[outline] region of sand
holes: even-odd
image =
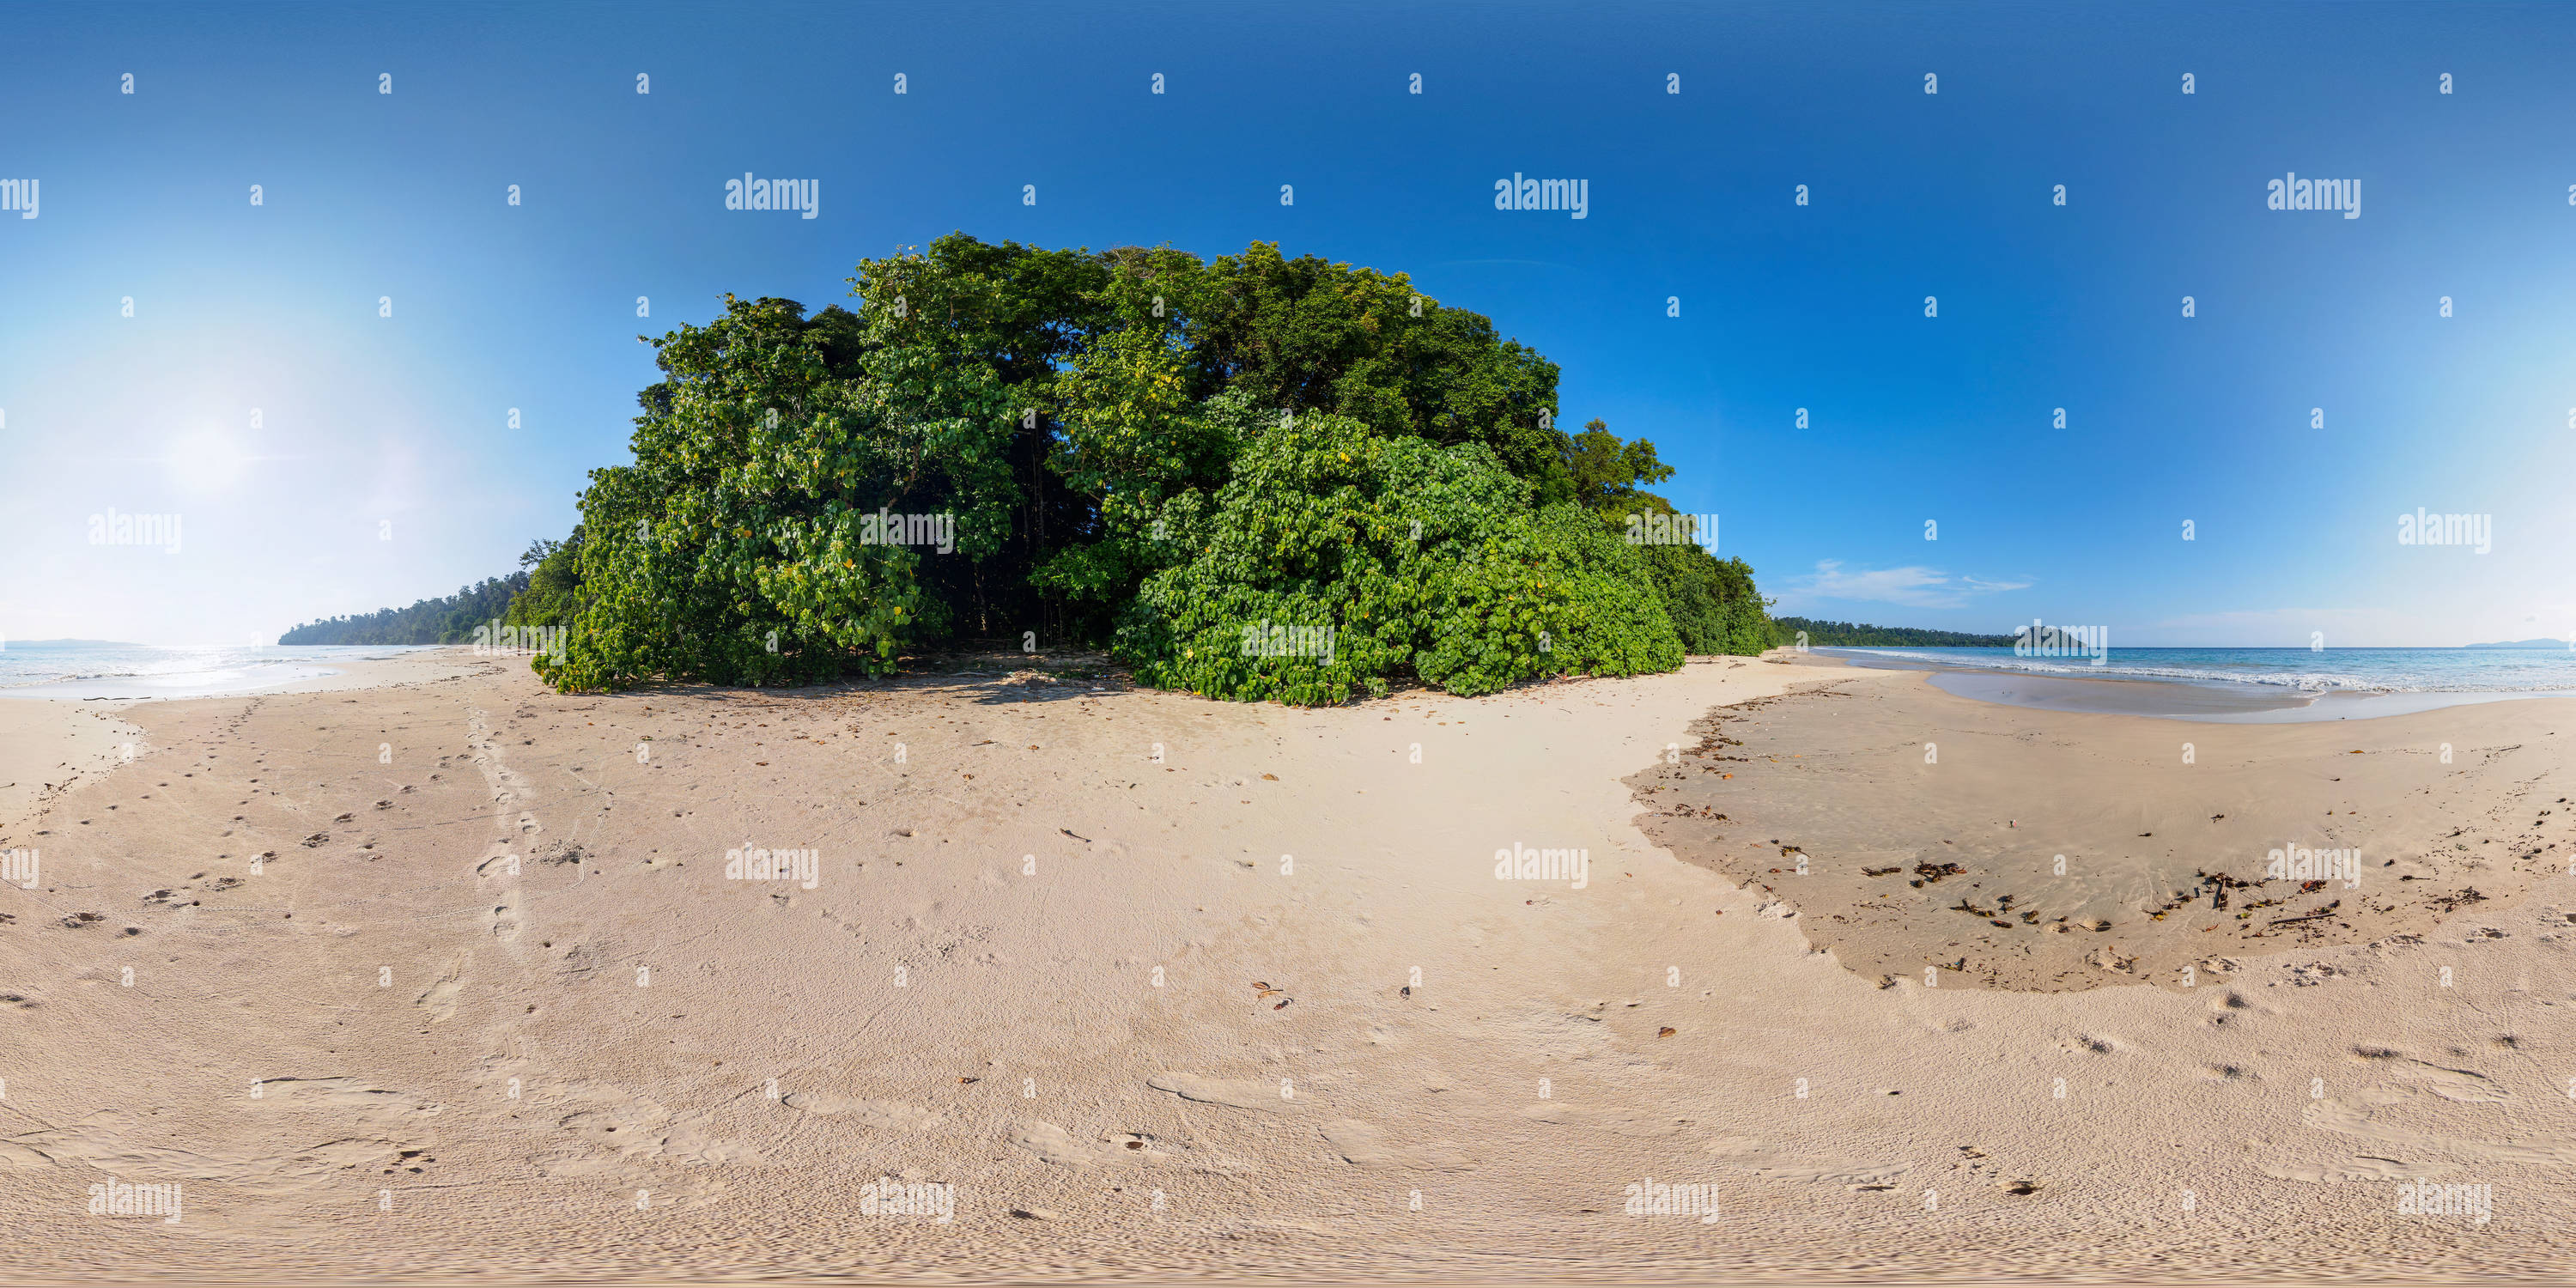
[[[2227,980],[2246,955],[2358,943],[2382,953],[2513,916],[2531,894],[2576,863],[2576,739],[2575,700],[2556,698],[2455,706],[2371,720],[2254,725],[2008,707],[1952,695],[1922,673],[1850,669],[1832,684],[1711,713],[1683,765],[1646,770],[1628,780],[1660,807],[1646,831],[1657,842],[1793,905],[1810,940],[1872,978],[1951,970],[1986,988],[2067,989],[2146,981],[2174,989]],[[2298,873],[2299,851],[2345,856]],[[2114,688],[2178,686],[2060,682]]]
[[[1698,755],[1708,712],[1861,673],[1731,659],[1658,676],[1300,711],[1136,691],[1072,658],[818,690],[553,695],[519,664],[447,653],[392,660],[362,688],[118,705],[140,754],[27,807],[0,840],[42,851],[37,889],[0,888],[0,1274],[259,1279],[415,1274],[600,1279],[742,1275],[1056,1279],[1095,1274],[1704,1279],[1717,1275],[2326,1276],[2397,1265],[2423,1277],[2559,1273],[2570,1211],[2569,878],[2424,852],[2434,883],[2498,880],[2493,900],[2406,932],[2231,945],[2226,973],[2180,987],[2142,939],[2137,969],[2080,989],[1874,970],[1889,935],[1812,945],[1807,923],[1836,903],[1773,877],[1738,888],[1724,850],[1656,844],[1684,785],[1776,782],[1780,799],[1721,811],[1794,810],[1798,778]],[[2301,744],[2205,741],[2201,776],[2154,785],[2159,809],[2251,818],[2229,850],[2284,834],[2255,809],[2349,808],[2371,858],[2445,812],[2512,803],[2470,835],[2504,846],[2559,762],[2518,751],[2455,782],[2398,755],[2426,735],[2395,720],[2330,728],[2361,749],[2348,805]],[[1939,777],[1832,768],[1850,813],[1945,831],[2026,796],[2049,827],[2127,827],[2126,805],[2074,805],[2147,755],[2171,722],[1985,707],[1949,711]],[[2554,732],[2563,704],[2531,701],[2448,712],[2465,747]],[[184,1217],[91,1215],[91,1185],[182,1184]],[[2400,1215],[2399,1184],[2486,1185],[2492,1218]],[[1818,887],[1857,862],[1813,815],[1801,835]],[[1667,1216],[1623,1211],[1648,1186],[1693,1186]],[[25,737],[44,707],[0,703],[0,742]],[[1912,702],[1920,677],[1881,671],[1857,686]],[[2063,756],[2010,757],[2062,719]],[[1498,849],[1558,877],[1497,880]],[[1880,735],[1825,718],[1817,747]],[[1873,845],[1926,844],[1884,821]]]

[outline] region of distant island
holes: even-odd
[[[1914,628],[1886,627],[1845,622],[1820,621],[1798,617],[1774,617],[1775,635],[1782,645],[1793,644],[1798,633],[1804,630],[1810,647],[2011,647],[2016,639],[2010,635],[1989,635]]]
[[[2463,647],[2471,649],[2540,649],[2563,650],[2571,648],[2568,640],[2543,637],[2517,641],[2471,644]]]

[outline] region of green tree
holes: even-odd
[[[1403,276],[1281,253],[1266,243],[1208,261],[1170,248],[1048,250],[951,234],[919,254],[860,262],[850,309],[728,297],[723,316],[652,340],[663,378],[640,394],[630,464],[594,470],[571,538],[531,549],[514,623],[572,625],[567,653],[538,663],[559,688],[616,688],[658,675],[760,685],[887,670],[906,649],[1033,630],[1049,642],[1109,641],[1164,681],[1237,695],[1256,689],[1308,702],[1409,675],[1467,692],[1570,669],[1623,674],[1733,632],[1724,613],[1697,613],[1677,636],[1675,604],[1734,603],[1714,573],[1612,538],[1602,521],[1621,504],[1664,505],[1635,487],[1671,476],[1647,442],[1622,443],[1596,420],[1578,437],[1554,429],[1557,368],[1471,312],[1441,307]],[[1214,628],[1192,586],[1240,610],[1352,610],[1359,669],[1327,676],[1269,668],[1201,674],[1195,634]],[[1315,552],[1370,574],[1317,565],[1256,574],[1258,564],[1324,532],[1356,533],[1397,512],[1447,534],[1422,551]],[[946,515],[955,545],[941,554],[875,539],[874,515]],[[1339,477],[1310,454],[1325,437],[1371,462],[1354,501],[1300,490]],[[1445,518],[1386,489],[1418,485],[1467,509]],[[1400,629],[1368,614],[1401,610],[1414,625]]]
[[[728,299],[727,313],[705,327],[686,326],[654,343],[666,379],[645,390],[633,444],[635,464],[595,470],[582,502],[584,536],[577,564],[588,599],[562,657],[537,659],[540,672],[564,689],[618,688],[655,674],[759,685],[885,671],[914,636],[940,630],[947,607],[922,586],[923,552],[872,538],[873,517],[886,511],[949,513],[957,551],[972,559],[1000,549],[1017,492],[1006,455],[1016,423],[1011,400],[992,368],[956,352],[949,332],[913,326],[893,309],[827,310],[808,320],[794,301]]]
[[[504,625],[523,627],[568,627],[577,619],[586,602],[578,569],[584,530],[578,524],[565,541],[538,539],[519,559],[527,584],[511,599],[502,618]]]

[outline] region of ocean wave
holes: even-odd
[[[0,692],[64,685],[121,684],[155,688],[226,685],[274,674],[292,674],[307,666],[352,660],[377,660],[398,657],[411,650],[403,646],[317,646],[286,649],[275,646],[235,646],[61,645],[37,643],[0,648]]]
[[[2048,676],[2135,679],[2223,685],[2245,685],[2312,693],[2347,692],[2554,692],[2576,687],[2576,675],[2558,674],[2538,683],[2488,672],[2454,679],[2401,670],[2369,675],[2346,671],[2233,669],[2213,666],[2161,665],[2108,661],[2098,666],[2082,659],[1976,656],[1915,650],[1850,648],[1828,651],[1916,661],[1946,667],[2014,672]]]

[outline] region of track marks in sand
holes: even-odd
[[[1384,1129],[1375,1124],[1353,1119],[1342,1119],[1324,1123],[1319,1131],[1327,1145],[1346,1162],[1362,1168],[1391,1168],[1446,1171],[1472,1171],[1477,1165],[1454,1141],[1440,1141],[1413,1149],[1389,1143]]]
[[[442,1108],[438,1103],[372,1086],[347,1076],[310,1079],[285,1077],[259,1080],[254,1103],[270,1110],[307,1110],[331,1112],[380,1129],[390,1129],[438,1115]]]
[[[295,1195],[331,1186],[345,1186],[348,1173],[387,1164],[400,1157],[404,1147],[396,1141],[358,1138],[337,1139],[285,1153],[264,1154],[236,1147],[209,1145],[201,1150],[133,1143],[133,1138],[153,1131],[123,1112],[103,1111],[65,1127],[0,1139],[0,1169],[33,1169],[60,1166],[81,1166],[116,1175],[166,1177],[228,1185],[255,1196],[271,1197]]]
[[[2393,1072],[2394,1076],[2420,1086],[2438,1097],[2460,1103],[2500,1103],[2509,1098],[2503,1089],[2480,1073],[2430,1064],[2419,1060],[2410,1060]]]
[[[535,837],[545,829],[528,806],[537,794],[525,776],[509,767],[488,713],[480,708],[468,708],[468,743],[473,762],[483,778],[493,806],[489,820],[501,852],[488,856],[476,866],[477,877],[507,882],[501,893],[485,895],[491,900],[490,911],[481,916],[491,938],[506,945],[520,937],[524,915],[523,897],[514,880],[525,872],[526,859],[507,847],[522,841],[533,851]]]
[[[613,1086],[583,1083],[569,1088],[564,1100],[578,1106],[557,1121],[558,1128],[622,1160],[649,1159],[695,1166],[715,1164],[762,1164],[765,1160],[750,1146],[715,1138],[705,1128],[705,1114],[675,1112],[647,1098]],[[580,1156],[556,1159],[548,1168],[550,1174],[571,1175],[597,1174]]]
[[[1168,1072],[1155,1075],[1146,1081],[1149,1087],[1192,1101],[1265,1112],[1293,1106],[1294,1100],[1282,1096],[1280,1084],[1248,1080],[1224,1080],[1193,1074]]]
[[[2374,1182],[2434,1177],[2448,1173],[2452,1169],[2360,1154],[2343,1163],[2315,1164],[2289,1164],[2266,1162],[2258,1165],[2258,1170],[2270,1177],[2314,1184],[2336,1184]]]
[[[1696,1125],[1692,1120],[1657,1116],[1650,1113],[1618,1108],[1598,1108],[1568,1103],[1560,1099],[1533,1103],[1517,1111],[1518,1117],[1526,1121],[1642,1139],[1664,1138],[1678,1134]]]
[[[2381,1085],[2352,1094],[2313,1101],[2302,1108],[2302,1123],[2309,1128],[2341,1134],[2394,1147],[2391,1151],[2414,1156],[2442,1154],[2488,1162],[2547,1167],[2576,1167],[2576,1141],[2563,1140],[2532,1144],[2446,1135],[2415,1127],[2406,1122],[2410,1104],[2425,1094],[2465,1104],[2498,1104],[2505,1098],[2500,1088],[2490,1100],[2463,1100],[2463,1095],[2482,1094],[2478,1084],[2492,1085],[2481,1076],[2457,1070],[2439,1069],[2454,1078],[2414,1077],[2409,1070],[2396,1074],[2410,1085]],[[2410,1061],[2426,1071],[2439,1068]]]
[[[1718,1164],[1741,1170],[1759,1179],[1862,1186],[1886,1185],[1910,1169],[1911,1164],[1902,1162],[1865,1162],[1803,1155],[1739,1137],[1711,1141],[1706,1150]]]
[[[1098,1141],[1079,1140],[1059,1124],[1037,1119],[1023,1119],[1010,1124],[1006,1133],[1011,1143],[1047,1164],[1077,1170],[1145,1159],[1164,1159],[1170,1156],[1155,1148],[1153,1138],[1137,1133],[1117,1133]]]
[[[921,1131],[940,1125],[944,1120],[941,1115],[924,1109],[887,1100],[849,1098],[826,1092],[798,1092],[786,1095],[781,1102],[784,1106],[818,1116],[846,1116],[860,1125],[882,1131]]]

